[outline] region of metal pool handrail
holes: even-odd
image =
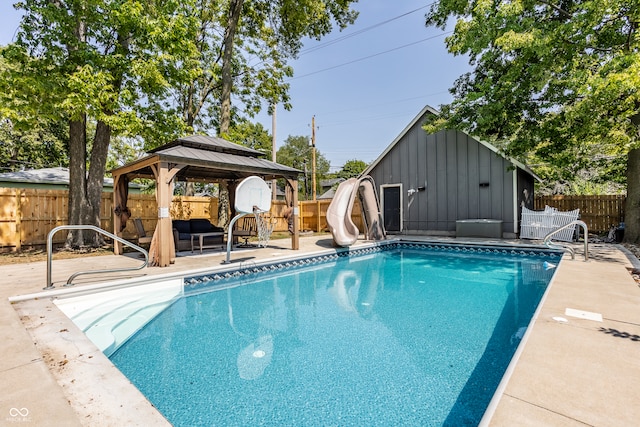
[[[588,251],[588,228],[585,222],[579,220],[575,220],[557,229],[550,232],[544,237],[543,242],[548,248],[553,249],[563,249],[567,250],[571,253],[572,259],[575,259],[575,250],[568,246],[552,242],[551,241],[552,236],[561,231],[572,226],[578,225],[583,228],[584,236],[584,253],[585,261],[588,261],[589,256]]]
[[[148,265],[149,257],[148,252],[144,249],[124,239],[106,231],[96,226],[90,225],[63,225],[54,228],[49,233],[47,239],[47,285],[43,290],[53,289],[54,287],[52,280],[52,238],[55,233],[63,229],[70,230],[92,230],[109,237],[114,240],[132,248],[140,252],[144,255],[145,259],[144,263],[138,267],[131,267],[112,269],[107,269],[88,271],[83,271],[77,272],[71,275],[64,286],[71,286],[73,279],[80,275],[106,273],[126,271],[140,270]]]

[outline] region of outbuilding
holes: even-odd
[[[0,173],[0,188],[11,188],[49,190],[69,190],[69,169],[64,167],[48,168],[16,171],[14,172]],[[103,192],[113,192],[113,179],[105,177],[103,181]],[[139,194],[144,186],[136,183],[129,183],[129,194]]]
[[[453,236],[515,238],[518,233],[522,206],[533,209],[534,180],[539,179],[529,168],[517,161],[501,155],[496,147],[458,130],[444,130],[430,135],[422,128],[430,117],[439,113],[427,105],[363,173],[372,176],[378,188],[385,228],[390,234],[423,234]]]

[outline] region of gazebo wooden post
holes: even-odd
[[[238,181],[232,180],[234,181],[227,181],[228,194],[229,206],[230,214],[229,219],[233,218],[237,213],[235,209],[235,207],[236,189],[238,185]]]
[[[157,265],[160,267],[165,267],[170,265],[172,252],[170,247],[173,243],[172,232],[172,226],[170,214],[170,207],[172,195],[170,194],[171,182],[174,174],[170,174],[168,162],[160,162],[158,170],[157,186],[158,222],[156,229],[156,233],[158,233],[158,254]]]
[[[299,250],[299,215],[298,192],[298,183],[297,179],[287,179],[287,180],[293,191],[293,199],[292,204],[293,212],[292,210],[293,220],[293,233],[291,237],[291,244],[292,250]]]
[[[120,193],[117,189],[122,175],[114,175],[113,178],[113,207],[121,206],[122,202]],[[121,236],[120,227],[121,229],[121,220],[120,215],[115,214],[112,209],[111,213],[113,216],[113,234],[117,236]],[[121,255],[123,252],[123,245],[118,241],[114,240],[114,244],[113,249],[115,255]]]
[[[171,220],[171,232],[169,242],[170,240],[170,262],[171,264],[175,263],[176,256],[175,243],[173,233],[173,224]],[[172,205],[174,191],[175,189],[175,182],[174,177],[177,170],[170,174],[169,189],[170,200],[169,198],[169,204]],[[182,168],[181,166],[178,170]]]

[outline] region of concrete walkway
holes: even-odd
[[[640,417],[640,337],[640,290],[627,271],[632,262],[616,245],[590,245],[591,258],[587,263],[580,259],[581,247],[576,246],[576,261],[567,257],[560,265],[532,328],[528,329],[517,355],[519,359],[510,366],[510,377],[504,380],[484,422],[493,426],[622,426],[635,425]],[[46,283],[46,262],[0,266],[0,333],[2,337],[0,367],[0,425],[74,426],[79,425],[169,425],[166,421],[57,308],[46,297],[12,304],[9,297],[41,292]],[[220,268],[225,253],[207,251],[201,255],[183,251],[170,268],[147,268],[139,272],[78,277],[74,288],[95,286],[99,282],[121,280],[125,277],[164,277],[180,274],[185,271]],[[276,240],[266,249],[251,249],[232,252],[232,260],[238,263],[291,256],[332,249],[332,240],[327,236],[301,238],[301,251],[291,251],[289,240]],[[54,292],[64,292],[62,285],[75,271],[139,265],[141,261],[137,256],[106,256],[53,261]],[[602,315],[602,321],[590,320],[596,314]]]

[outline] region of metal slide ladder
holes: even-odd
[[[147,251],[139,246],[132,243],[124,239],[106,231],[96,226],[90,225],[64,225],[53,228],[49,233],[47,239],[47,285],[44,290],[54,289],[52,278],[52,238],[55,233],[63,229],[70,230],[92,230],[96,232],[109,237],[115,241],[117,241],[138,251],[144,255],[145,259],[144,263],[137,267],[131,267],[112,269],[107,269],[77,272],[71,275],[64,286],[71,286],[73,281],[77,276],[91,274],[108,273],[126,271],[140,270],[148,265],[149,255]]]
[[[563,249],[569,251],[571,255],[572,259],[575,259],[575,250],[571,247],[567,245],[563,245],[556,242],[552,242],[551,239],[555,234],[563,230],[572,226],[578,225],[583,228],[584,238],[584,260],[588,261],[589,256],[588,251],[588,228],[585,222],[579,220],[575,220],[557,229],[550,232],[544,237],[543,242],[548,248],[553,249]]]

